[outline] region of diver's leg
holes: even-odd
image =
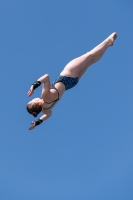
[[[112,33],[111,35],[100,44],[90,51],[83,55],[69,62],[61,73],[61,75],[65,76],[78,77],[80,78],[82,76],[89,66],[98,61],[102,56],[108,47],[113,45],[114,40],[116,39],[117,35],[116,33]]]

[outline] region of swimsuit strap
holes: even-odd
[[[54,85],[53,84],[51,89],[55,89],[57,91],[58,95],[58,99],[55,100],[51,102],[47,102],[43,101],[47,104],[49,104],[53,103],[50,107],[46,108],[42,108],[45,110],[50,109],[59,99],[59,90],[58,92],[57,87],[56,89]]]

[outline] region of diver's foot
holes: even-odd
[[[107,46],[113,46],[114,41],[117,37],[118,36],[116,32],[112,33],[107,39]]]

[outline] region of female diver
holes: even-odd
[[[114,32],[107,38],[101,43],[93,49],[85,54],[77,58],[76,58],[68,63],[58,77],[51,86],[50,81],[50,79],[48,74],[46,74],[41,77],[35,82],[32,84],[28,93],[28,96],[31,96],[34,92],[35,89],[42,84],[42,99],[38,98],[35,98],[27,104],[27,111],[35,117],[42,111],[44,115],[37,120],[30,123],[32,124],[29,129],[30,130],[34,129],[37,125],[41,124],[44,120],[48,119],[52,114],[51,110],[60,99],[65,91],[75,86],[78,82],[89,66],[98,61],[102,56],[109,46],[113,46],[114,41],[117,37],[117,33],[115,32]]]

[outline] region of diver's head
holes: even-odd
[[[38,114],[42,111],[42,107],[43,103],[44,103],[42,99],[38,98],[34,98],[33,100],[28,103],[26,107],[28,112],[35,117],[37,117]]]

